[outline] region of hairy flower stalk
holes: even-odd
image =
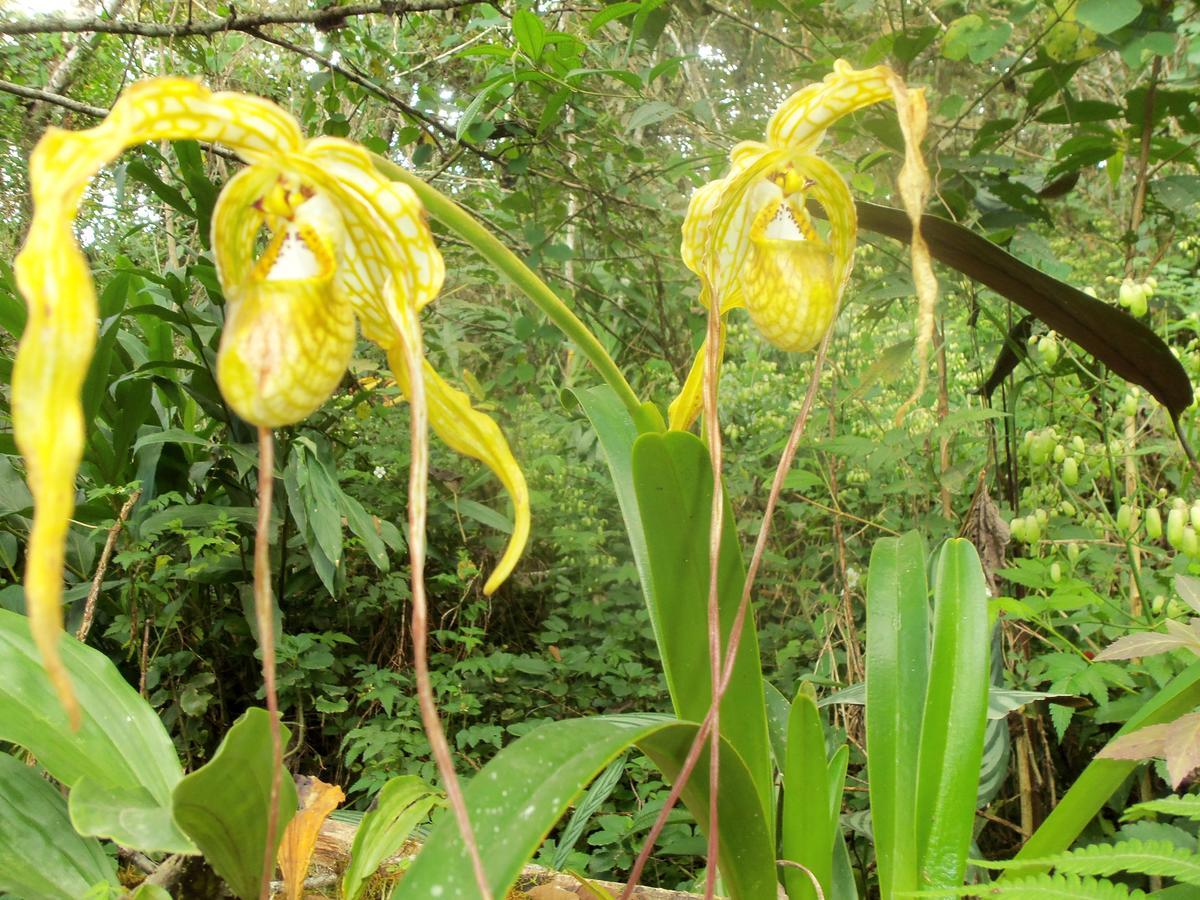
[[[224,187],[213,211],[212,245],[218,274],[227,301],[226,322],[217,359],[217,380],[227,404],[261,434],[263,497],[269,497],[271,429],[297,423],[326,402],[344,374],[356,341],[356,328],[386,351],[401,389],[414,403],[415,456],[424,459],[424,421],[453,449],[488,464],[513,499],[515,522],[509,545],[483,589],[490,595],[509,577],[530,533],[529,497],[523,475],[495,421],[472,407],[468,396],[447,384],[424,358],[418,314],[440,291],[445,269],[413,189],[380,175],[367,152],[350,141],[323,137],[306,141],[293,117],[266,100],[236,93],[213,93],[189,80],[161,77],[128,88],[99,126],[79,133],[50,128],[31,155],[30,178],[35,210],[27,238],[15,264],[17,282],[30,311],[14,366],[12,400],[15,439],[26,461],[35,510],[27,557],[25,585],[31,630],[49,675],[73,725],[79,722],[78,704],[58,651],[64,550],[84,441],[81,389],[97,337],[97,302],[87,263],[73,236],[73,223],[88,181],[126,148],[149,140],[194,139],[230,146],[248,165]],[[256,550],[256,605],[269,707],[275,712],[271,602],[265,525],[270,517],[264,501]],[[423,715],[451,798],[461,798],[435,712],[423,706]],[[410,521],[423,529],[424,465],[413,464],[420,483],[410,493]],[[489,894],[464,809],[460,820],[483,895]],[[413,533],[413,582],[421,581],[424,543]],[[281,759],[277,716],[272,716],[275,757]],[[265,252],[255,253],[263,229],[270,235]],[[414,630],[414,641],[424,647],[425,633]],[[414,597],[425,597],[421,585],[414,584]]]

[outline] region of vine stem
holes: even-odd
[[[749,607],[749,600],[768,540],[774,511],[787,474],[790,469],[811,413],[832,334],[832,327],[822,340],[814,360],[814,368],[806,394],[776,469],[763,517],[747,572],[738,608],[725,649],[721,679],[707,714],[692,742],[684,762],[631,870],[630,877],[619,900],[629,900],[670,812],[677,803],[698,760],[705,740],[713,731],[714,714],[731,681],[737,652]]]
[[[272,751],[272,767],[266,835],[259,894],[260,900],[269,900],[271,877],[274,873],[275,849],[278,825],[282,769],[282,737],[276,685],[276,668],[270,558],[269,554],[274,466],[274,448],[272,430],[261,425],[258,429],[259,448],[258,509],[254,556],[254,580],[253,589],[256,623],[258,631]]]
[[[492,900],[492,895],[446,737],[439,718],[428,666],[428,607],[424,579],[429,452],[428,447],[428,410],[425,393],[423,339],[419,320],[412,307],[404,306],[397,313],[403,320],[400,331],[410,389],[409,398],[411,409],[411,456],[408,505],[409,540],[412,605],[411,621],[414,667],[419,707],[425,732],[470,861],[481,900]]]
[[[619,368],[595,335],[547,284],[464,208],[410,171],[380,156],[372,154],[372,162],[382,174],[411,188],[431,215],[474,247],[485,259],[502,272],[572,341],[595,368],[600,376],[616,393],[635,421],[640,423],[645,417],[640,400]]]

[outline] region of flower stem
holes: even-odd
[[[613,389],[636,421],[640,422],[644,416],[640,400],[614,361],[594,334],[546,283],[464,208],[408,170],[378,155],[371,155],[375,166],[382,174],[411,188],[432,216],[473,246],[482,256],[511,279],[579,349],[592,364],[605,382]]]
[[[429,453],[428,448],[428,410],[425,393],[423,340],[419,320],[411,306],[404,306],[398,313],[407,318],[400,330],[410,386],[411,426],[411,454],[408,509],[412,607],[411,628],[416,686],[422,723],[475,877],[479,900],[493,900],[488,878],[469,817],[462,790],[456,775],[449,745],[439,717],[428,667],[428,607],[424,578]]]
[[[272,750],[272,769],[263,864],[260,886],[260,900],[266,900],[270,895],[269,885],[274,868],[282,767],[282,738],[276,686],[274,623],[271,592],[269,547],[274,465],[273,435],[270,428],[258,427],[259,447],[258,510],[254,558],[254,581],[253,588],[256,622],[258,631]]]

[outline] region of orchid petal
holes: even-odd
[[[468,396],[450,385],[426,361],[424,365],[425,390],[430,424],[441,440],[454,451],[481,461],[495,473],[512,499],[514,510],[514,527],[505,552],[485,584],[484,593],[490,595],[508,578],[524,550],[530,531],[530,505],[527,484],[505,438],[494,420],[473,407]],[[406,397],[411,396],[411,385],[402,345],[388,350],[388,360],[398,384]]]
[[[25,589],[31,631],[56,690],[74,726],[80,722],[77,703],[56,645],[62,628],[61,596],[64,545],[74,504],[74,480],[82,454],[84,438],[80,393],[95,344],[97,307],[93,282],[86,262],[74,238],[72,225],[88,181],[129,146],[153,140],[190,138],[225,143],[253,163],[299,148],[302,138],[296,121],[268,101],[237,94],[213,94],[194,82],[168,77],[134,85],[119,98],[109,115],[95,128],[76,132],[49,128],[30,157],[30,184],[34,211],[27,238],[14,264],[17,283],[29,306],[29,317],[14,365],[12,395],[14,437],[26,461],[35,510],[27,554]]]
[[[697,353],[681,391],[668,407],[669,430],[688,430],[703,408],[703,378],[708,345],[706,336]],[[726,327],[723,319],[720,324],[717,360],[718,368],[723,360],[726,340]]]
[[[785,147],[803,152],[811,152],[819,145],[827,128],[837,120],[857,110],[892,97],[895,74],[885,65],[863,70],[855,70],[844,60],[835,60],[833,71],[822,82],[807,86],[787,98],[768,121],[767,141],[773,148]]]

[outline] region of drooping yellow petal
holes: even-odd
[[[706,336],[697,353],[681,391],[668,407],[669,430],[688,430],[703,408],[703,378],[708,344]],[[718,368],[722,361],[725,348],[726,327],[723,319],[720,324],[717,360]]]
[[[26,461],[35,511],[27,555],[25,589],[31,630],[55,687],[75,726],[79,721],[78,707],[56,648],[62,621],[60,605],[65,538],[74,502],[74,479],[82,453],[84,428],[79,394],[95,343],[97,310],[94,288],[87,264],[75,241],[72,224],[89,179],[127,147],[150,140],[190,138],[223,142],[253,162],[299,147],[301,138],[296,121],[268,101],[236,94],[212,94],[197,83],[169,77],[145,82],[127,89],[101,124],[79,133],[49,128],[30,156],[30,178],[34,214],[26,241],[14,264],[18,286],[29,306],[29,317],[14,366],[12,392],[14,437]]]
[[[495,473],[511,497],[514,510],[514,526],[507,548],[485,585],[484,592],[489,595],[495,592],[511,573],[523,551],[530,533],[530,505],[527,484],[506,440],[495,421],[473,407],[467,394],[450,386],[426,361],[424,368],[424,378],[430,425],[441,440],[458,453],[480,460]],[[388,360],[398,384],[407,397],[410,393],[410,384],[402,345],[388,350]]]
[[[326,819],[346,798],[340,787],[326,783],[314,777],[302,776],[298,781],[300,807],[285,829],[278,850],[277,857],[285,885],[284,896],[289,900],[300,900],[304,895],[304,883],[320,830]]]
[[[854,111],[892,97],[894,73],[886,65],[855,71],[846,60],[835,60],[833,71],[822,82],[807,86],[796,92],[783,102],[770,119],[767,130],[767,142],[774,148],[788,148],[802,152],[811,152],[818,146],[827,128],[838,119]]]

